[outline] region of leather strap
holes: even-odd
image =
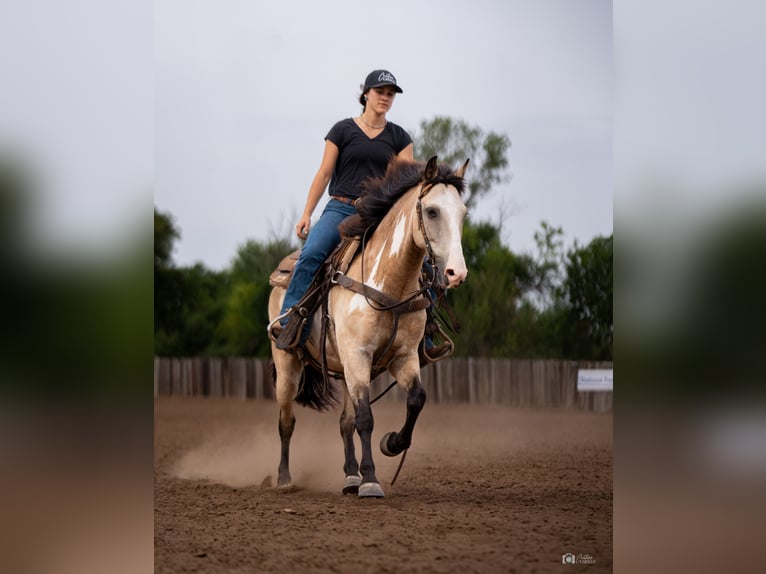
[[[331,198],[346,204],[353,206],[355,206],[356,203],[358,198],[354,198],[354,199],[342,196],[332,195]]]
[[[422,295],[416,298],[400,301],[376,289],[340,273],[336,273],[332,281],[339,285],[362,295],[381,305],[377,310],[389,310],[404,313],[422,310],[430,306],[430,301]]]

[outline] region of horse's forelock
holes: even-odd
[[[461,196],[464,192],[464,178],[457,175],[449,166],[443,164],[439,166],[439,170],[436,177],[434,178],[433,183],[438,184],[440,183],[449,186],[455,187],[455,188]]]

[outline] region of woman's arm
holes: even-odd
[[[296,226],[296,231],[299,238],[304,239],[307,237],[311,223],[311,216],[331,179],[338,156],[338,149],[336,145],[330,141],[326,139],[324,154],[319,168],[311,184],[303,214]]]

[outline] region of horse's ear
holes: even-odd
[[[456,171],[456,175],[461,178],[464,178],[464,176],[470,161],[469,157],[462,166]]]
[[[438,171],[437,164],[437,156],[432,156],[428,161],[425,169],[424,176],[426,182],[430,181],[436,177]]]

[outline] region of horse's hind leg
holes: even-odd
[[[291,477],[289,469],[289,456],[290,444],[295,425],[295,420],[291,407],[285,408],[280,405],[279,430],[279,434],[281,442],[281,454],[278,472],[278,486],[285,487],[291,485]]]
[[[380,448],[383,453],[388,456],[396,456],[410,447],[412,439],[412,435],[416,421],[426,401],[426,392],[421,382],[419,375],[415,374],[411,379],[411,383],[407,387],[407,410],[405,423],[399,432],[389,432],[382,437],[380,443]]]
[[[290,444],[295,425],[295,417],[293,413],[293,401],[297,393],[298,386],[297,382],[300,375],[300,367],[287,357],[277,358],[277,353],[287,354],[281,351],[275,351],[275,364],[278,364],[277,371],[276,396],[280,409],[278,426],[281,443],[281,453],[278,471],[278,486],[285,487],[291,485],[291,477],[289,469],[289,458]]]
[[[343,465],[345,476],[342,494],[358,493],[361,478],[359,474],[359,467],[355,453],[354,434],[356,426],[355,421],[355,411],[353,403],[347,389],[344,387],[344,396],[343,409],[340,419],[340,432],[343,440],[345,461]]]

